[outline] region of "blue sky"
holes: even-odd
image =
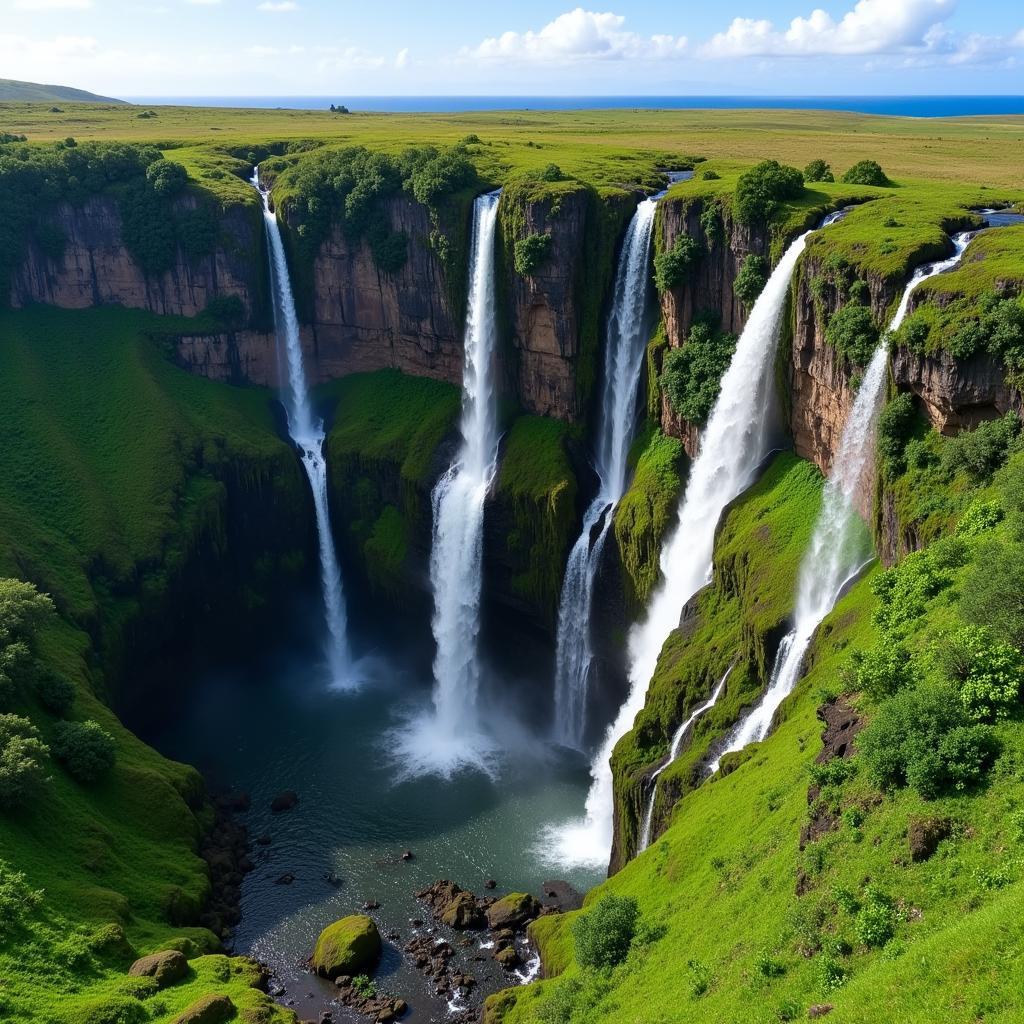
[[[496,95],[749,94],[754,95],[1024,93],[1024,6],[1014,0],[849,0],[815,6],[814,0],[773,0],[769,2],[666,0],[641,4],[599,0],[585,6],[525,0],[509,4],[455,0],[441,4],[295,0],[0,0],[0,76],[73,85],[112,95],[323,95],[492,94]]]

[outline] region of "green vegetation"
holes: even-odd
[[[654,261],[654,273],[656,289],[660,292],[664,292],[677,287],[688,281],[702,255],[702,249],[699,241],[690,235],[680,234],[676,239],[671,248],[656,255]]]
[[[557,613],[564,564],[575,535],[577,523],[577,482],[566,449],[568,426],[560,421],[536,416],[521,416],[514,421],[504,444],[496,481],[495,500],[503,521],[507,523],[505,534],[514,590],[548,621],[553,622]]]
[[[116,756],[116,745],[114,739],[96,721],[88,720],[83,722],[61,722],[56,725],[53,744],[53,756],[63,764],[69,773],[80,782],[88,784],[96,782],[111,770]]]
[[[545,263],[549,256],[551,245],[551,236],[547,234],[531,234],[514,241],[514,266],[517,273],[524,276],[532,275]]]
[[[810,161],[804,169],[803,174],[805,182],[813,183],[816,182],[834,182],[834,176],[828,163],[819,158]]]
[[[781,165],[777,160],[766,160],[740,175],[736,185],[734,208],[738,222],[746,224],[763,223],[772,220],[779,210],[783,201],[799,198],[804,191],[804,177],[796,168]]]
[[[630,464],[635,466],[633,479],[615,510],[613,526],[617,544],[622,557],[627,608],[630,617],[639,614],[658,578],[658,562],[665,533],[674,521],[676,504],[683,487],[684,452],[680,441],[662,434],[650,421],[634,442],[630,455]]]
[[[737,340],[733,335],[722,333],[711,319],[705,318],[694,322],[688,337],[683,345],[669,349],[664,359],[660,383],[674,411],[691,424],[701,425],[705,423],[719,394],[721,379],[730,364]]]
[[[0,102],[39,103],[47,103],[55,101],[62,101],[76,103],[99,103],[126,106],[125,101],[104,97],[87,91],[66,86],[41,84],[0,78]],[[64,113],[60,109],[50,108],[54,113]]]
[[[889,180],[878,163],[872,160],[862,160],[851,167],[844,173],[841,180],[845,183],[878,186],[883,188],[892,184]]]
[[[381,954],[382,943],[377,927],[372,919],[364,915],[351,915],[329,925],[320,933],[311,960],[311,966],[319,973],[331,979],[341,975],[360,975],[375,968]]]
[[[734,283],[734,291],[736,295],[748,310],[752,307],[767,282],[770,272],[766,259],[756,254],[748,254],[744,259],[739,272]]]
[[[632,898],[607,895],[588,912],[575,918],[571,925],[577,961],[583,968],[608,969],[613,968],[625,960],[636,931],[638,908],[637,901]]]
[[[856,366],[866,366],[877,347],[880,333],[869,308],[861,305],[848,304],[841,307],[830,317],[825,334],[826,341],[844,358]]]

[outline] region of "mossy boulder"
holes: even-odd
[[[235,1005],[228,996],[210,994],[199,999],[180,1014],[173,1020],[172,1024],[220,1024],[231,1019],[235,1016]]]
[[[522,928],[540,912],[540,904],[533,896],[523,893],[511,893],[498,900],[487,909],[487,919],[489,927],[493,929],[509,928],[515,930]]]
[[[184,978],[188,971],[188,962],[181,951],[167,949],[145,956],[135,961],[128,970],[129,975],[136,977],[150,977],[155,980],[159,988],[163,988]]]
[[[376,925],[372,919],[364,915],[351,915],[333,923],[323,930],[318,938],[311,962],[313,969],[319,974],[332,980],[341,975],[351,975],[368,974],[374,970],[381,955],[381,938]]]

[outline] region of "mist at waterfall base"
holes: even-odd
[[[802,563],[798,582],[793,627],[781,642],[769,683],[760,703],[739,723],[707,771],[716,772],[721,757],[765,737],[778,707],[795,686],[801,674],[803,661],[817,628],[845,590],[873,555],[871,536],[857,509],[857,496],[870,484],[874,459],[877,419],[882,403],[888,368],[888,342],[883,336],[866,370],[846,424],[825,489],[821,508],[809,548]],[[888,327],[889,335],[900,327],[908,312],[912,293],[922,281],[951,269],[959,262],[973,234],[966,232],[954,236],[954,253],[951,257],[916,268]]]
[[[679,623],[684,604],[710,579],[715,531],[722,511],[749,486],[781,431],[774,393],[774,361],[792,274],[811,232],[805,232],[789,245],[752,308],[705,429],[681,501],[676,525],[663,545],[660,560],[660,580],[643,619],[629,632],[629,692],[591,764],[592,781],[583,818],[548,827],[543,840],[543,853],[558,867],[607,865],[613,834],[613,791],[610,758],[615,745],[631,727],[642,706],[664,642]],[[841,215],[827,217],[824,226]]]

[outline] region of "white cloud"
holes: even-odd
[[[20,11],[37,12],[55,10],[83,10],[90,9],[93,5],[91,0],[14,0],[13,8]]]
[[[815,9],[806,17],[795,17],[784,32],[766,19],[734,18],[727,30],[713,36],[700,50],[702,56],[713,58],[768,56],[865,55],[928,47],[927,40],[953,12],[956,0],[860,0],[838,22],[823,9]]]
[[[599,13],[577,8],[559,16],[537,31],[516,32],[508,31],[499,36],[486,38],[476,48],[463,48],[461,56],[492,60],[559,62],[639,58],[656,59],[678,56],[686,49],[686,37],[662,34],[646,37],[624,28],[625,17],[611,12]]]
[[[396,54],[395,63],[396,67],[403,68],[407,66],[409,61],[409,48],[403,48]]]
[[[268,12],[288,12],[297,10],[299,5],[293,0],[266,0],[258,5],[258,10]]]

